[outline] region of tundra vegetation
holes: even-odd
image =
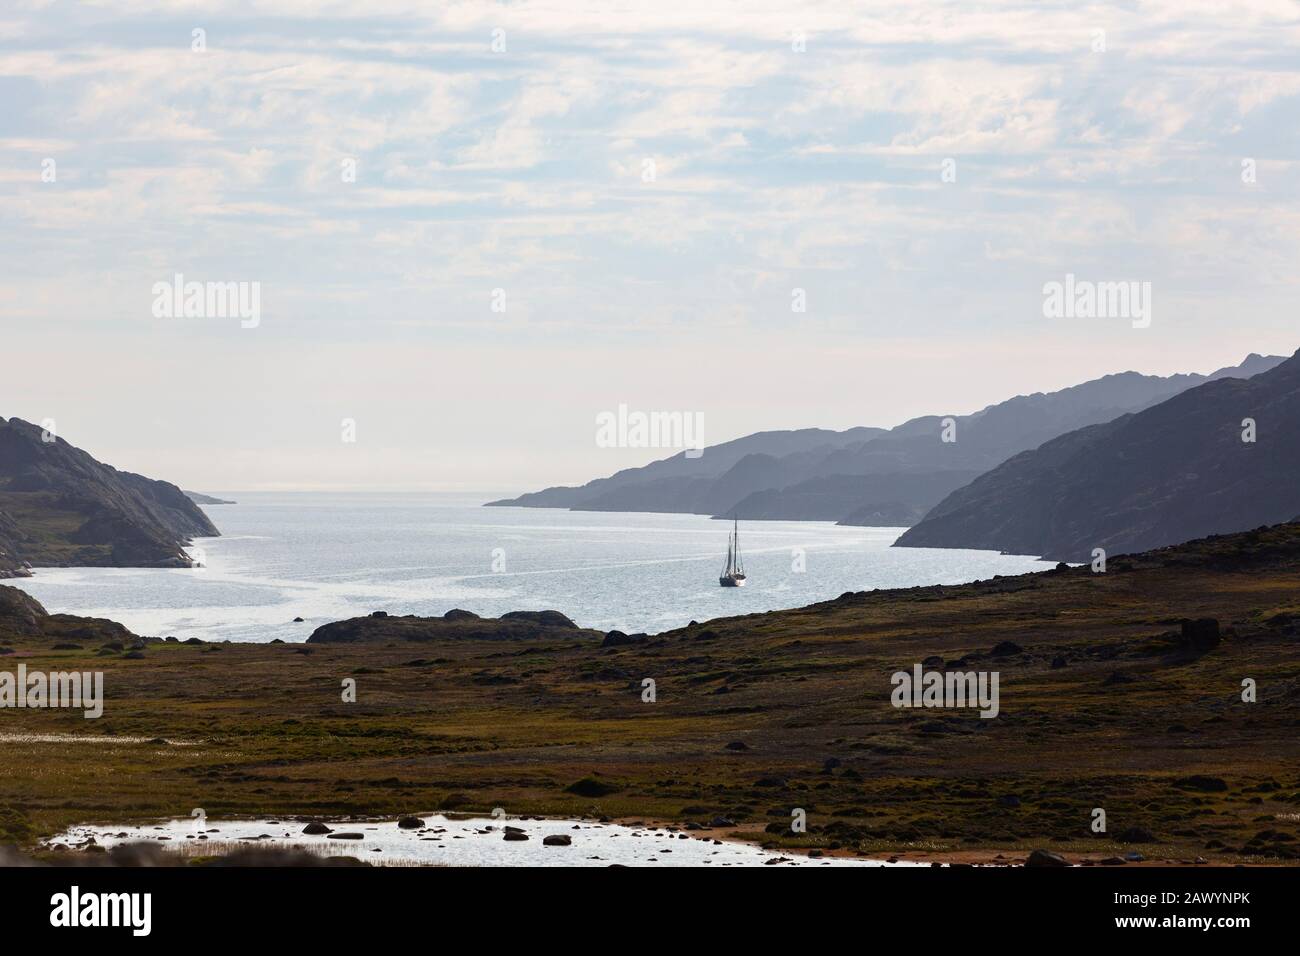
[[[71,824],[184,817],[200,806],[211,820],[237,816],[393,815],[434,810],[622,818],[722,825],[723,831],[784,847],[920,859],[1022,859],[1033,848],[1096,862],[1136,851],[1149,860],[1274,863],[1296,859],[1300,801],[1300,524],[1287,524],[1109,560],[1105,574],[1078,566],[963,585],[852,593],[807,608],[716,620],[655,635],[604,635],[573,626],[560,615],[526,615],[498,621],[455,612],[444,618],[367,617],[324,627],[306,644],[210,644],[137,639],[111,623],[49,614],[20,592],[0,587],[0,669],[103,670],[104,717],[88,722],[79,711],[0,710],[0,840],[28,848]],[[1000,673],[1000,711],[993,720],[972,709],[902,709],[891,706],[891,674],[917,665]],[[790,832],[795,809],[806,812],[806,832]],[[1105,809],[1106,833],[1092,832],[1095,808]],[[355,704],[342,700],[343,680],[355,680]],[[642,695],[646,677],[656,682],[652,703]]]

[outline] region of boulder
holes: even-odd
[[[332,829],[319,821],[314,821],[307,824],[302,831],[303,834],[310,835],[323,835],[333,833]]]
[[[1174,780],[1174,787],[1197,790],[1204,792],[1225,792],[1229,789],[1227,783],[1221,778],[1203,775],[1193,775]]]
[[[1134,826],[1126,829],[1116,834],[1115,839],[1119,842],[1128,844],[1137,843],[1148,843],[1157,842],[1155,836],[1148,830],[1144,828]]]
[[[571,619],[559,611],[553,610],[542,610],[540,611],[519,611],[509,612],[501,615],[501,620],[520,620],[534,623],[549,627],[560,627],[570,629],[578,629],[578,625]]]
[[[1056,853],[1040,849],[1033,850],[1024,864],[1028,867],[1066,867],[1070,865],[1066,858]]]
[[[1181,622],[1180,646],[1185,650],[1197,653],[1204,653],[1217,647],[1221,641],[1220,629],[1218,620],[1213,618],[1204,618],[1193,620],[1185,620]]]
[[[642,634],[636,635],[630,635],[617,630],[611,630],[606,634],[601,646],[605,648],[631,645],[640,643],[646,639],[646,635]]]
[[[403,816],[398,819],[397,826],[401,829],[421,829],[425,827],[425,820],[412,816]]]
[[[572,841],[570,835],[560,834],[551,834],[543,838],[543,845],[550,846],[570,846]]]
[[[599,797],[609,795],[618,791],[618,787],[592,777],[586,777],[565,788],[565,792],[586,797]]]

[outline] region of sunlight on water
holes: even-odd
[[[110,618],[144,635],[243,641],[304,641],[318,625],[383,609],[394,614],[434,615],[458,606],[489,617],[513,610],[557,609],[587,628],[656,632],[710,618],[801,606],[839,596],[842,592],[960,582],[1043,569],[1051,565],[1030,558],[979,551],[889,548],[902,529],[852,528],[817,522],[742,522],[739,527],[748,580],[745,588],[722,589],[716,581],[725,559],[729,524],[694,515],[593,513],[479,506],[483,498],[430,494],[226,494],[240,503],[205,508],[224,536],[196,541],[193,550],[207,566],[193,570],[119,569],[42,569],[32,578],[7,582],[28,591],[51,611]]]

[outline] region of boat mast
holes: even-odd
[[[735,571],[739,574],[743,573],[743,568],[740,555],[738,535],[738,519],[733,514],[733,527],[735,559]]]

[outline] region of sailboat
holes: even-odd
[[[722,573],[719,578],[719,584],[723,587],[740,587],[745,585],[746,580],[738,542],[738,522],[733,517],[733,533],[729,535],[727,561]]]

